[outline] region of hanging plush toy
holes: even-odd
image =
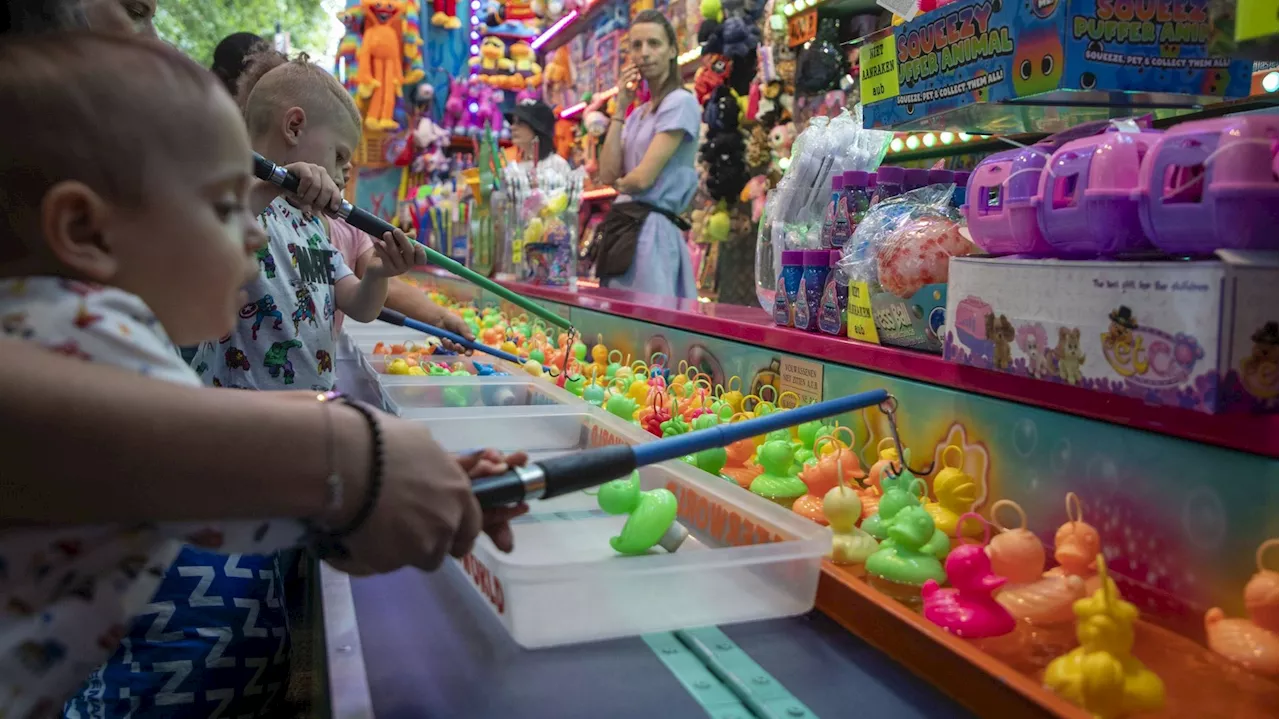
[[[571,160],[576,137],[576,123],[571,120],[563,119],[559,117],[562,108],[558,106],[556,110],[557,120],[555,126],[554,142],[556,153],[567,160]]]
[[[510,74],[514,69],[514,63],[506,57],[507,53],[506,45],[501,38],[491,35],[486,37],[481,41],[479,54],[469,59],[470,74],[480,82],[491,84],[494,78],[500,76],[504,77]]]
[[[345,67],[345,73],[343,83],[348,92],[355,95],[357,90],[358,58],[363,22],[363,6],[355,6],[338,13],[337,16],[344,26],[345,31],[340,43],[337,55],[337,67]]]
[[[758,175],[749,180],[740,195],[740,202],[751,202],[751,219],[752,223],[759,222],[763,213],[766,196],[769,188],[769,179],[763,175]]]
[[[699,104],[705,103],[715,89],[724,84],[732,69],[733,62],[724,56],[703,54],[701,64],[695,75],[694,82],[695,95]]]
[[[433,7],[436,11],[432,14],[431,23],[436,26],[452,30],[461,28],[462,24],[457,16],[456,7],[456,0],[432,0]]]
[[[445,103],[442,121],[442,126],[455,134],[465,134],[467,128],[464,122],[465,112],[465,102],[466,88],[463,82],[451,77],[448,97]]]
[[[516,75],[516,80],[521,87],[535,88],[541,84],[542,76],[542,67],[536,61],[536,56],[529,43],[522,41],[517,41],[510,46],[509,51]]]
[[[364,126],[373,130],[390,130],[399,128],[393,116],[404,85],[420,83],[424,76],[422,60],[422,40],[418,22],[418,3],[414,0],[362,0],[359,23],[352,14],[343,19],[351,31],[357,23],[360,29],[360,41],[356,53],[356,94],[359,99],[368,101]]]

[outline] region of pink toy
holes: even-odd
[[[940,215],[931,214],[912,219],[888,237],[878,253],[877,262],[880,283],[884,290],[900,298],[910,298],[926,285],[946,283],[948,277],[949,261],[951,257],[968,255],[974,251],[973,245],[962,236],[956,223]]]
[[[464,124],[464,118],[466,87],[463,83],[451,78],[448,97],[445,103],[442,121],[442,126],[455,134],[464,134],[467,128]]]
[[[1217,249],[1276,249],[1277,241],[1275,227],[1280,216],[1276,201],[1278,187],[1276,169],[1277,116],[1272,113],[1244,115],[1186,123],[1169,130],[1147,153],[1135,195],[1139,200],[1141,224],[1155,245],[1166,252],[1205,255]]]
[[[970,176],[966,190],[967,203],[963,211],[968,222],[968,228],[974,243],[989,253],[997,255],[1021,254],[1036,256],[1051,256],[1055,251],[1041,232],[1035,201],[1046,161],[1052,149],[1045,144],[995,153],[980,162]]]
[[[502,135],[505,129],[503,117],[500,106],[502,99],[502,94],[500,90],[496,90],[486,85],[481,85],[478,92],[477,129],[481,134],[487,126],[496,135]]]
[[[981,544],[966,544],[954,549],[947,558],[945,566],[948,581],[954,588],[942,589],[935,580],[928,579],[922,587],[923,617],[953,634],[968,639],[981,639],[1002,636],[1015,631],[1016,623],[1012,615],[992,597],[993,592],[1005,584],[1006,580],[992,572],[990,560]],[[982,518],[974,513],[965,513],[956,524],[959,530],[967,517]]]
[[[1050,159],[1048,171],[1041,173],[1038,195],[1034,202],[1038,209],[1039,226],[1045,240],[1062,256],[1089,257],[1100,254],[1110,255],[1152,248],[1139,219],[1138,198],[1134,191],[1138,184],[1142,160],[1162,135],[1158,130],[1137,132],[1109,132],[1068,142],[1058,149]]]

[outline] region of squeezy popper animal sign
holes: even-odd
[[[1247,96],[1252,66],[1246,61],[1209,56],[1207,49],[1223,30],[1209,22],[1208,0],[1039,0],[1016,2],[959,0],[874,36],[863,47],[863,58],[873,58],[874,80],[863,95],[871,100],[864,113],[869,127],[889,126],[953,111],[975,129],[1003,114],[983,103],[997,103],[1016,98],[1051,105],[1069,101],[1072,93],[1088,91],[1143,91],[1186,95]]]

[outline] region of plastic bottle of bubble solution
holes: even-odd
[[[955,190],[952,196],[952,205],[956,208],[961,208],[966,205],[967,197],[967,185],[971,172],[967,171],[958,171],[954,173],[953,179],[955,186]]]
[[[803,252],[803,268],[793,312],[793,323],[796,328],[808,331],[816,331],[821,298],[829,270],[831,250],[811,250]]]
[[[902,184],[902,192],[906,193],[929,185],[929,171],[924,169],[914,168],[904,170]]]
[[[844,195],[848,218],[848,235],[846,239],[851,238],[865,215],[871,203],[871,195],[868,189],[870,174],[864,171],[846,171],[844,175]],[[840,243],[836,248],[842,247],[844,243]]]
[[[848,173],[833,176],[833,195],[837,196],[831,242],[831,248],[838,249],[844,246],[851,235],[851,229],[850,220],[851,210],[848,205],[848,196],[845,187]]]
[[[830,249],[833,245],[833,240],[839,203],[842,194],[843,178],[842,174],[837,174],[832,177],[831,184],[832,190],[830,200],[826,207],[820,236],[821,246],[826,249]]]
[[[797,301],[797,296],[803,271],[804,252],[800,250],[783,250],[781,260],[782,266],[777,279],[776,289],[773,312],[775,323],[780,326],[791,326],[793,309]]]
[[[877,204],[893,197],[900,195],[903,191],[902,184],[905,172],[903,168],[892,166],[881,166],[877,172],[877,185],[872,204]]]
[[[830,254],[828,276],[822,293],[818,319],[818,329],[824,333],[841,336],[846,335],[846,328],[848,289],[847,279],[838,265],[842,255],[841,251],[833,250]]]

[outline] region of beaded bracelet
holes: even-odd
[[[335,392],[329,392],[316,397],[322,402],[339,401],[357,411],[366,419],[371,435],[370,470],[369,483],[360,506],[351,520],[341,527],[334,529],[308,522],[308,532],[311,544],[321,558],[343,559],[349,557],[349,552],[342,540],[362,528],[372,515],[381,492],[385,467],[385,458],[380,424],[372,410]],[[341,480],[335,472],[328,477],[331,504],[341,505],[343,500]],[[331,441],[331,469],[336,467]]]

